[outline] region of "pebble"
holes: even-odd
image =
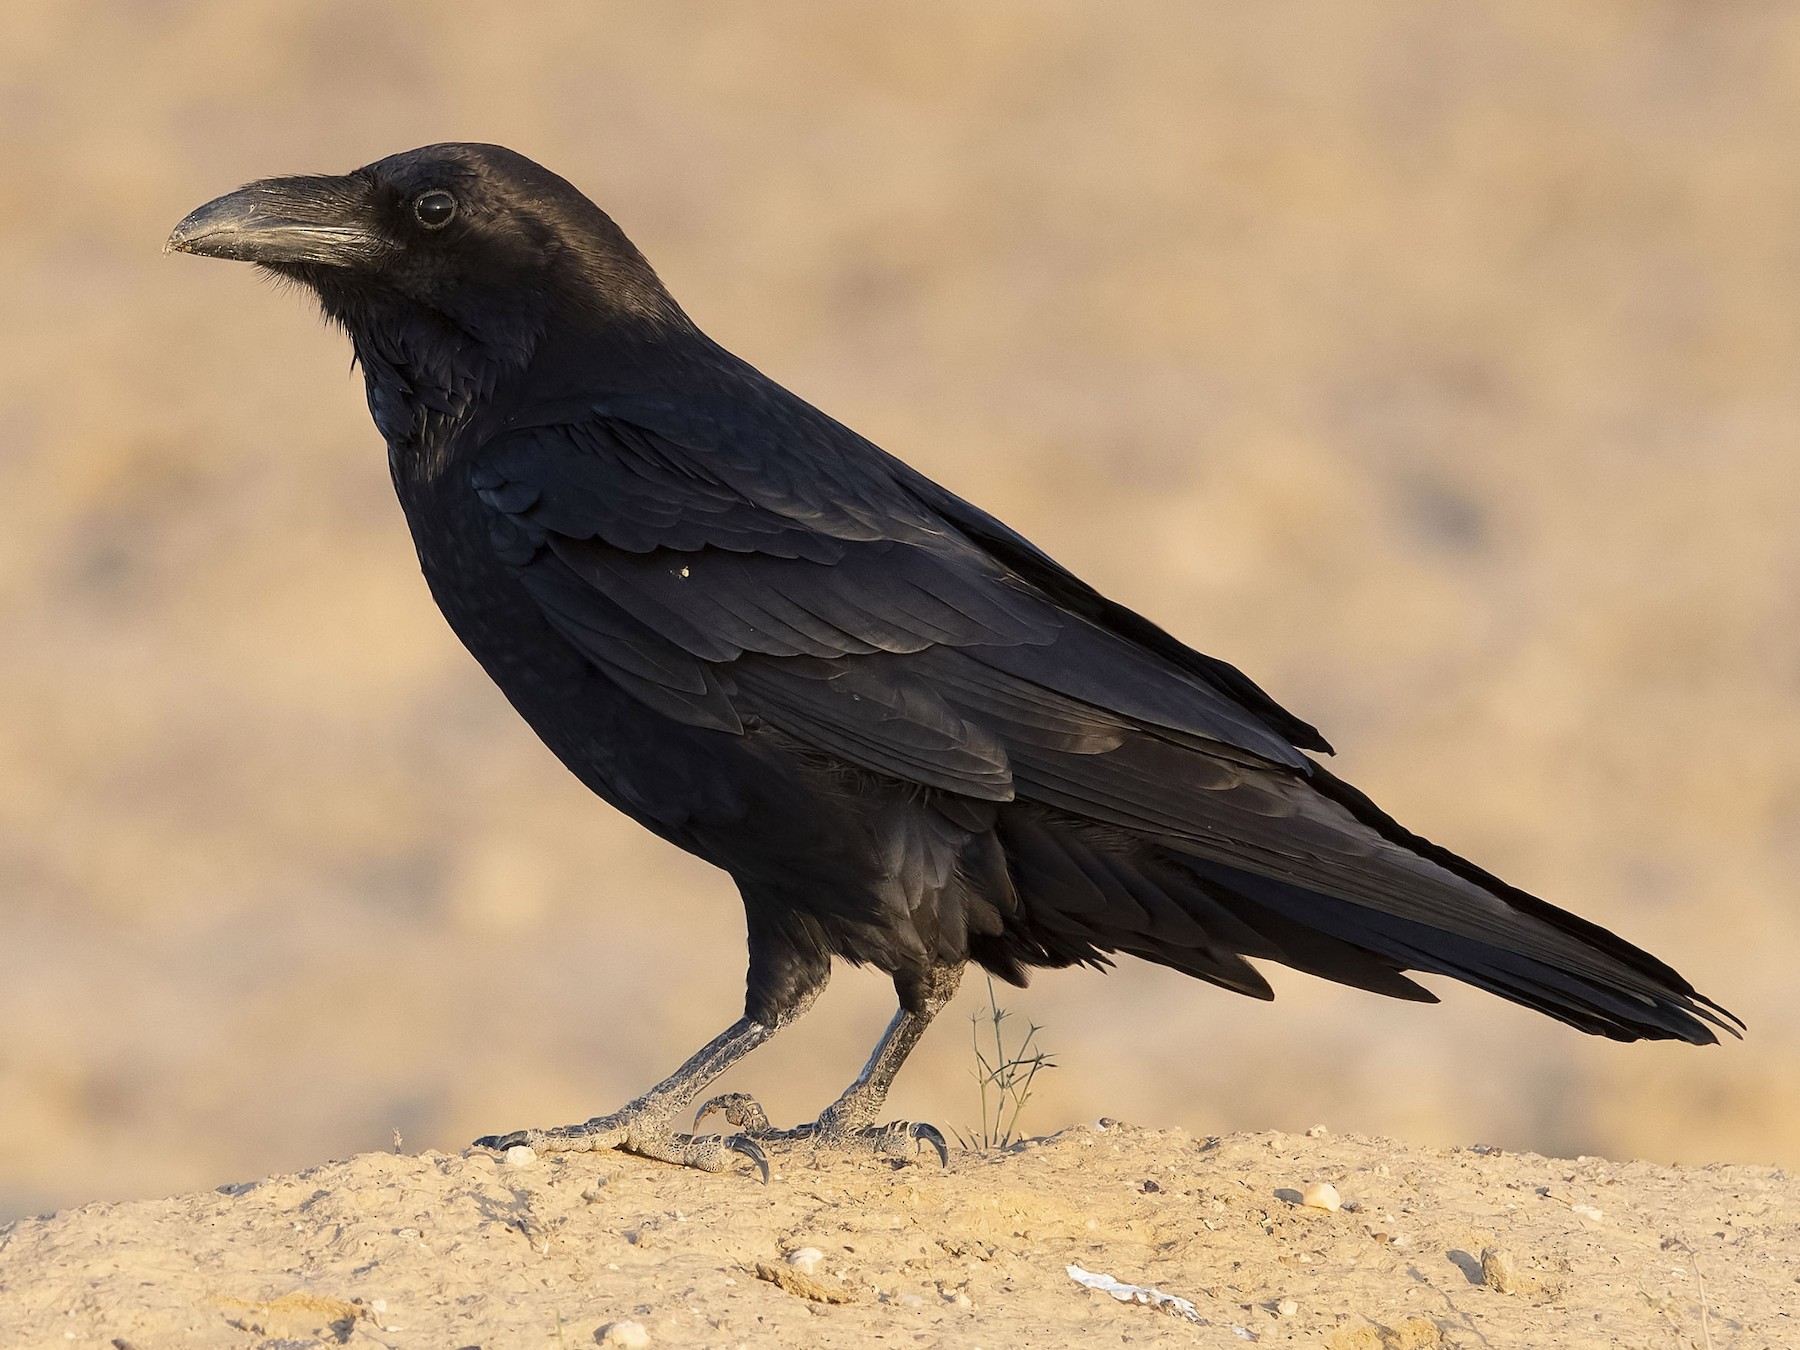
[[[1596,1207],[1586,1204],[1575,1204],[1571,1206],[1572,1212],[1578,1216],[1594,1222],[1600,1222],[1604,1220],[1604,1213]]]
[[[607,1183],[607,1177],[601,1176],[588,1184],[581,1192],[581,1199],[585,1202],[590,1204],[598,1202],[603,1198],[605,1193],[604,1189]]]
[[[819,1248],[807,1246],[790,1251],[785,1258],[788,1265],[804,1274],[811,1275],[823,1258],[823,1253]]]
[[[1307,1128],[1304,1133],[1307,1138],[1319,1138],[1328,1137],[1330,1132],[1326,1126],[1320,1124]]]
[[[1316,1182],[1307,1186],[1302,1194],[1302,1204],[1306,1207],[1335,1212],[1342,1208],[1342,1199],[1336,1187],[1330,1182]]]
[[[601,1346],[620,1347],[624,1350],[638,1350],[649,1345],[651,1340],[649,1332],[640,1322],[628,1320],[608,1323],[596,1333],[596,1339]]]
[[[1480,1264],[1485,1284],[1501,1294],[1509,1294],[1518,1291],[1519,1284],[1516,1266],[1510,1254],[1499,1246],[1487,1246],[1480,1252]]]
[[[528,1145],[515,1145],[506,1150],[504,1158],[507,1165],[515,1167],[523,1167],[532,1165],[537,1159],[537,1152]]]
[[[1276,1310],[1280,1317],[1289,1318],[1298,1314],[1298,1304],[1293,1298],[1284,1298],[1277,1303]]]

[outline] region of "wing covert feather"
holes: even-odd
[[[595,416],[576,424],[521,429],[492,445],[471,472],[470,483],[489,513],[493,545],[555,628],[581,653],[656,709],[690,724],[738,732],[752,712],[805,743],[877,773],[996,801],[1011,794],[1008,743],[1091,755],[1112,747],[1134,726],[1147,726],[1234,757],[1306,769],[1307,759],[1263,719],[1202,679],[1055,601],[884,474],[895,460],[827,465],[820,483],[793,473],[759,475],[753,455],[698,451],[641,426]]]

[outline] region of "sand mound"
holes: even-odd
[[[1778,1170],[1741,1166],[1688,1169],[1474,1150],[1428,1151],[1381,1139],[1263,1134],[1203,1139],[1103,1121],[993,1154],[953,1153],[950,1167],[819,1160],[804,1149],[781,1154],[767,1189],[749,1175],[707,1176],[612,1154],[508,1161],[478,1154],[364,1155],[299,1173],[161,1201],[93,1205],[0,1229],[0,1344],[189,1347],[660,1345],[860,1346],[879,1342],[993,1346],[1131,1343],[1324,1345],[1344,1350],[1437,1346],[1782,1346],[1800,1340],[1800,1184]],[[1335,1187],[1338,1210],[1306,1206],[1320,1182]],[[1103,1276],[1140,1289],[1137,1302],[1093,1287]]]

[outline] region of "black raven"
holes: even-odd
[[[248,261],[309,288],[351,339],[428,586],[452,628],[550,750],[592,791],[661,837],[727,871],[745,903],[749,957],[745,1016],[639,1100],[581,1125],[483,1139],[556,1151],[615,1148],[718,1171],[734,1148],[766,1165],[756,1139],[809,1137],[819,1144],[897,1155],[942,1139],[927,1125],[876,1123],[894,1075],[971,960],[1004,980],[1126,953],[1260,999],[1272,994],[1248,956],[1404,1000],[1435,1001],[1403,971],[1451,976],[1600,1036],[1710,1042],[1743,1024],[1650,954],[1411,833],[1305,753],[1331,747],[1231,665],[1199,653],[1074,577],[1027,540],[795,396],[699,332],[616,224],[565,180],[504,147],[446,143],[392,156],[345,175],[265,179],[198,208],[174,229],[171,250]],[[812,1125],[781,1132],[742,1094],[710,1101],[740,1132],[728,1138],[678,1134],[673,1123],[710,1080],[805,1010],[826,982],[833,957],[876,967],[893,977],[900,1008],[858,1079]]]

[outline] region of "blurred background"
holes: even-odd
[[[1800,11],[1782,3],[1112,4],[1025,0],[627,5],[9,0],[0,34],[0,1218],[93,1199],[168,1193],[388,1146],[456,1148],[479,1132],[586,1118],[642,1089],[741,1011],[742,909],[723,876],[672,851],[586,795],[542,749],[444,627],[421,582],[344,339],[247,268],[160,254],[170,226],[200,201],[267,173],[340,170],[436,139],[504,141],[568,176],[618,218],[701,325],[768,373],[1016,526],[1101,588],[1252,675],[1341,747],[1337,768],[1414,828],[1656,951],[1750,1022],[1748,1041],[1710,1050],[1598,1042],[1458,985],[1438,1008],[1393,1003],[1277,970],[1271,1007],[1143,966],[1051,974],[1003,998],[1055,1056],[1022,1123],[1037,1132],[1101,1114],[1201,1131],[1312,1126],[1555,1152],[1800,1163],[1800,171]],[[851,1077],[892,1009],[884,979],[844,969],[815,1013],[728,1078],[784,1119],[808,1118]],[[966,1128],[978,1118],[967,1022],[986,994],[972,981],[901,1077],[894,1112]]]

